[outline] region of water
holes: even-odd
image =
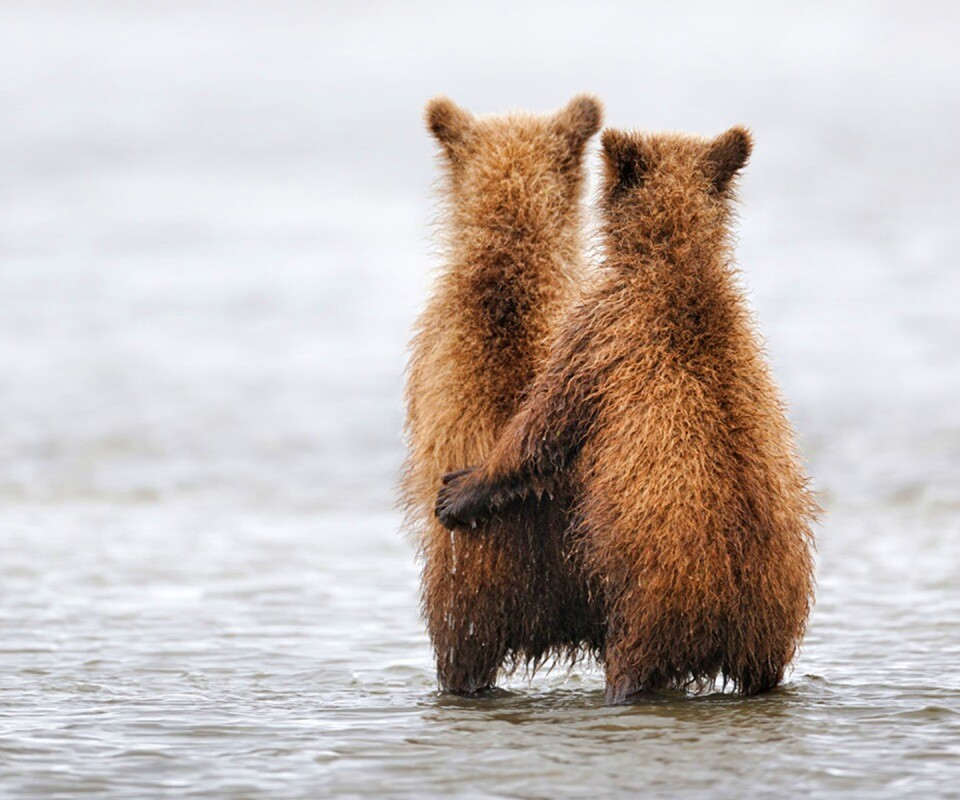
[[[638,793],[661,796],[955,796],[960,780],[960,301],[959,63],[956,8],[933,4],[715,8],[555,7],[486,5],[474,19],[451,7],[241,3],[8,3],[0,11],[0,347],[0,795],[15,797],[581,796]],[[408,328],[428,286],[431,148],[418,119],[423,100],[441,90],[479,111],[519,105],[554,107],[582,88],[604,96],[610,124],[716,132],[738,121],[754,127],[758,149],[744,181],[740,255],[773,360],[827,515],[819,532],[819,599],[803,651],[784,689],[759,699],[660,697],[622,708],[603,708],[600,675],[590,667],[509,680],[495,695],[474,702],[438,695],[416,603],[416,566],[392,504],[401,448],[400,374]]]

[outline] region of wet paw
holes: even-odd
[[[486,487],[470,480],[473,470],[467,469],[449,473],[443,477],[435,508],[436,515],[443,526],[449,529],[474,529],[489,516]]]

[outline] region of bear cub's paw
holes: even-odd
[[[437,517],[443,526],[449,529],[462,528],[475,528],[490,516],[489,499],[489,491],[485,485],[473,478],[474,469],[470,468],[446,474],[442,480],[442,486],[439,492],[435,509]]]

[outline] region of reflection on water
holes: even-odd
[[[890,797],[949,795],[960,782],[960,367],[958,182],[960,127],[955,9],[940,8],[935,23],[915,10],[810,4],[787,24],[767,4],[731,11],[705,2],[694,13],[626,4],[590,12],[619,23],[592,40],[583,17],[530,6],[513,9],[523,42],[490,16],[466,25],[453,3],[429,9],[429,27],[408,6],[340,8],[291,1],[271,5],[164,4],[164,8],[62,3],[0,7],[0,99],[11,112],[0,130],[0,763],[0,796],[206,797],[447,796],[581,797],[586,795]],[[786,687],[764,698],[656,696],[619,708],[603,707],[601,676],[590,665],[511,681],[476,701],[439,695],[416,603],[416,567],[392,503],[401,449],[400,375],[408,329],[426,286],[431,143],[421,129],[419,107],[438,89],[479,110],[533,102],[552,108],[583,88],[603,94],[611,123],[717,132],[741,120],[754,126],[758,148],[745,178],[740,258],[827,515],[819,532],[818,602],[803,652]],[[493,41],[517,57],[488,59]]]

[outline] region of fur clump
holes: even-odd
[[[531,498],[551,493],[558,482],[570,487],[577,550],[588,580],[603,590],[596,598],[606,625],[602,647],[610,703],[644,690],[708,688],[720,679],[746,695],[770,690],[780,682],[802,639],[813,595],[812,520],[816,513],[779,394],[771,378],[738,281],[730,235],[733,180],[752,150],[749,133],[736,127],[716,139],[606,131],[603,137],[605,179],[601,199],[605,254],[600,281],[564,319],[551,352],[524,402],[484,462],[447,479],[438,498],[437,515],[448,526],[474,525]]]
[[[446,531],[433,515],[437,487],[447,471],[485,459],[505,423],[517,410],[526,389],[546,355],[549,337],[564,310],[572,303],[582,275],[581,203],[586,143],[601,125],[601,104],[589,96],[579,96],[551,117],[523,114],[478,118],[444,98],[436,98],[426,107],[426,125],[440,144],[445,183],[442,191],[445,265],[412,339],[406,390],[408,456],[401,485],[408,526],[417,537],[422,564],[421,605],[436,656],[439,683],[445,690],[469,694],[493,686],[499,670],[522,664],[536,666],[552,656],[573,656],[583,645],[597,647],[600,623],[591,617],[585,587],[570,560],[564,510],[555,502],[528,500],[489,525],[483,538]]]

